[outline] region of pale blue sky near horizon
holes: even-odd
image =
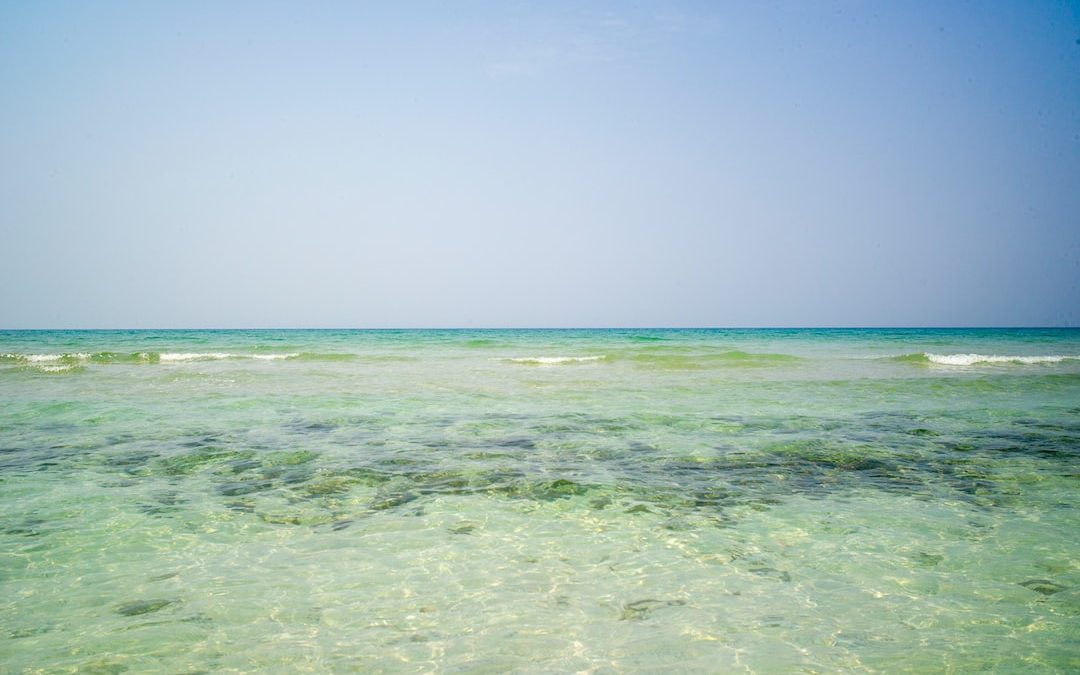
[[[0,240],[2,244],[0,328],[750,326],[1080,325],[1080,2],[845,2],[496,3],[0,2]]]

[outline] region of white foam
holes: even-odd
[[[81,361],[89,359],[91,355],[87,353],[45,354],[18,354],[10,353],[2,355],[5,358],[23,360],[30,363],[52,363],[63,360],[77,360]]]
[[[55,354],[28,354],[24,355],[20,355],[28,362],[33,363],[46,363],[60,360],[63,355]]]
[[[1021,356],[970,354],[950,354],[946,355],[927,353],[923,354],[931,363],[954,366],[969,366],[983,363],[994,364],[1010,363],[1029,364],[1058,363],[1067,360],[1079,360],[1080,356],[1055,355],[1037,356]]]
[[[237,356],[236,354],[217,352],[212,352],[208,353],[163,353],[159,355],[160,362],[182,362],[208,360],[219,360],[233,358]]]
[[[165,363],[174,363],[231,359],[242,359],[247,358],[259,360],[273,361],[289,359],[300,357],[300,353],[246,354],[241,354],[222,352],[201,352],[163,353],[159,355],[149,352],[141,352],[136,355],[139,360],[146,362],[152,362],[156,360]],[[92,353],[50,353],[30,354],[4,353],[0,354],[0,361],[11,361],[39,366],[64,362],[69,363],[73,361],[82,362],[88,361],[93,357]],[[110,360],[105,358],[106,364]]]
[[[598,356],[578,356],[574,357],[570,356],[546,357],[526,357],[498,359],[499,360],[524,364],[547,365],[557,365],[561,364],[589,362],[604,360],[606,356],[600,355]]]
[[[75,366],[68,364],[42,364],[33,367],[36,369],[43,372],[65,372],[74,369]]]
[[[198,353],[161,353],[158,359],[162,362],[182,362],[249,358],[260,360],[281,360],[299,357],[299,353],[253,354],[241,354],[221,352],[200,352]]]

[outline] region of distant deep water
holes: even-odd
[[[911,330],[0,331],[0,672],[684,672],[1080,672],[1080,330]]]

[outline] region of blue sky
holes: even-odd
[[[1080,325],[1080,4],[1056,2],[848,2],[828,3],[31,3],[0,3],[0,231],[4,244],[0,327],[200,327]]]

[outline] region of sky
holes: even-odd
[[[1074,2],[456,2],[452,3],[38,2],[0,1],[0,328],[808,326],[1080,325],[1080,3]]]

